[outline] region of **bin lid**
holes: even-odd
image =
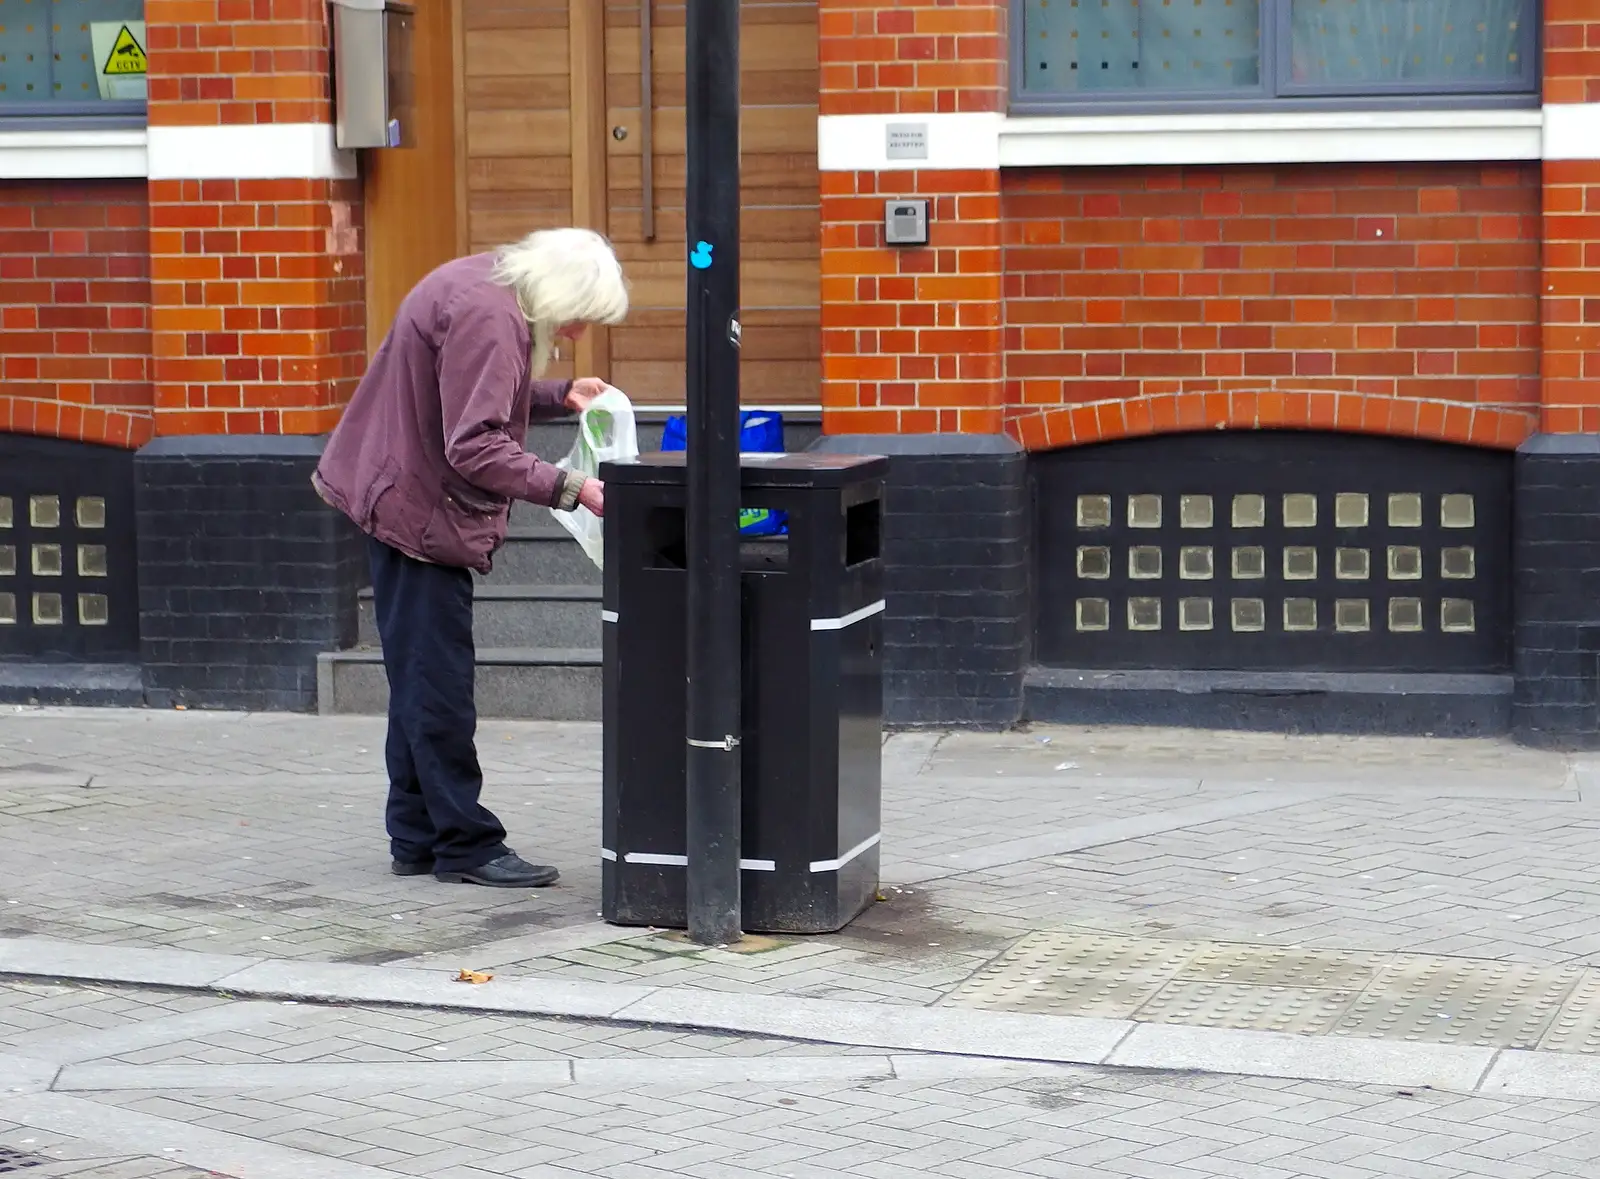
[[[741,483],[743,487],[804,488],[842,487],[886,476],[889,461],[883,456],[803,452],[783,454],[741,454]],[[636,459],[608,462],[602,465],[601,477],[604,481],[625,484],[681,484],[685,478],[686,451],[641,454]]]

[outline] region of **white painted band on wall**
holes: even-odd
[[[1034,166],[1125,166],[1537,160],[1546,149],[1546,122],[1561,125],[1560,143],[1583,137],[1585,124],[1567,108],[1551,107],[1544,110],[1235,113],[1231,114],[1052,117],[955,114],[872,116],[823,116],[819,118],[819,160],[822,171],[944,170]],[[925,124],[926,159],[889,158],[889,128]],[[1600,158],[1600,138],[1588,134],[1588,154]]]
[[[1600,160],[1600,103],[1554,104],[1544,107],[1544,133],[1543,158],[1549,160]]]
[[[603,624],[615,624],[619,622],[619,613],[616,611],[603,609],[601,612],[601,619]]]
[[[615,862],[617,858],[616,852],[611,849],[602,847],[600,850],[602,860],[611,862]]]
[[[0,180],[141,178],[148,172],[147,135],[143,128],[123,130],[68,131],[0,131]]]
[[[835,859],[810,862],[810,872],[817,873],[836,871],[881,842],[881,833],[876,833]]]
[[[842,630],[886,610],[886,601],[882,599],[839,618],[831,618],[811,619],[810,628],[813,632],[838,631]]]
[[[1000,113],[953,113],[934,115],[819,116],[818,165],[821,171],[992,169],[999,166],[999,134],[1007,118]],[[918,126],[926,125],[926,158],[888,158],[889,127]]]
[[[196,179],[353,179],[357,174],[356,155],[334,147],[334,128],[327,123],[222,126],[155,126],[148,128],[149,177],[153,180]]]

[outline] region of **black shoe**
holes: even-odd
[[[404,877],[427,875],[433,873],[435,865],[433,860],[417,861],[406,861],[395,859],[392,863],[391,870],[393,875]]]
[[[473,870],[435,872],[436,880],[448,883],[469,883],[488,887],[511,888],[539,888],[554,884],[559,878],[559,872],[555,867],[530,864],[514,853],[509,852]]]

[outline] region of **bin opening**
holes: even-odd
[[[853,567],[878,558],[881,552],[881,499],[871,499],[846,508],[845,533],[845,567]]]
[[[649,569],[683,570],[687,568],[686,523],[684,509],[658,505],[649,509],[645,523]],[[740,566],[745,571],[768,573],[787,573],[789,566],[789,545],[787,537],[779,535],[745,539],[740,541]]]

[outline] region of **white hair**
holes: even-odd
[[[513,290],[532,331],[531,375],[540,376],[555,356],[557,332],[564,326],[574,324],[616,324],[626,316],[629,303],[627,284],[611,244],[600,234],[582,227],[537,230],[518,242],[500,248],[492,278]]]

